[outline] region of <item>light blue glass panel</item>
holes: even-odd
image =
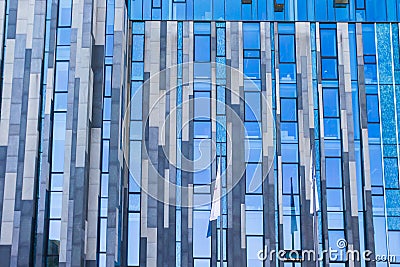
[[[132,63],[131,78],[133,80],[143,80],[143,70],[144,64],[141,62],[134,62]]]
[[[225,16],[225,1],[216,1],[214,0],[213,3],[213,19],[216,20],[224,20]]]
[[[226,48],[225,41],[225,28],[217,28],[217,56],[225,56],[225,46]]]
[[[259,260],[257,256],[259,251],[264,249],[263,246],[263,238],[262,236],[256,237],[258,236],[248,236],[247,238],[246,236],[247,242],[246,247],[247,255],[246,260],[247,258],[247,266],[257,267],[261,267],[263,266],[263,262]]]
[[[381,111],[382,131],[382,135],[384,144],[396,144],[396,131],[392,130],[396,128],[395,115],[393,99],[394,99],[394,90],[393,86],[382,85],[380,88],[380,97]]]
[[[389,230],[400,231],[400,217],[388,217],[388,228]],[[396,248],[399,248],[400,246],[396,245],[399,246]],[[398,253],[397,255],[399,255]],[[393,264],[392,265],[393,267]]]
[[[226,117],[224,116],[217,116],[217,125],[216,123],[217,129],[217,142],[226,142]]]
[[[257,23],[243,23],[243,49],[259,49],[260,47],[260,35],[259,30],[260,32],[259,24]]]
[[[398,188],[399,186],[398,167],[397,162],[397,158],[384,158],[384,166],[385,184],[386,188]]]
[[[386,205],[388,216],[400,216],[400,190],[386,190]]]
[[[374,185],[383,185],[383,180],[382,182],[383,177],[382,162],[382,154],[380,145],[370,145],[369,149],[370,161],[370,170],[371,184]]]
[[[211,257],[211,239],[206,237],[207,236],[207,232],[209,221],[210,211],[194,211],[193,214],[193,257]]]
[[[391,52],[392,46],[391,48],[390,31],[390,24],[376,24],[377,43],[379,74],[379,80],[380,84],[393,84],[392,75],[392,57]]]
[[[217,57],[216,60],[217,65],[216,66],[216,71],[217,79],[225,79],[226,77],[226,59],[223,57]]]
[[[143,57],[144,41],[144,37],[140,35],[133,35],[132,38],[132,61],[143,61]]]
[[[142,1],[144,0],[131,0],[130,16],[132,20],[142,20],[142,13],[143,15],[142,8]]]
[[[140,238],[140,213],[129,213],[128,218],[128,253],[127,257],[128,265],[133,265],[138,266],[140,257],[139,258]]]

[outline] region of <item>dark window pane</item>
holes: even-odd
[[[287,63],[295,62],[295,58],[294,39],[294,35],[280,35],[279,38],[279,50],[280,62],[289,62]]]
[[[210,61],[210,47],[211,45],[210,40],[210,36],[195,36],[195,61],[200,62],[206,62]]]

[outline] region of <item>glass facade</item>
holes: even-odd
[[[0,254],[6,266],[188,266],[192,267],[265,266],[355,266],[400,267],[400,35],[399,20],[400,0],[223,0],[45,0],[39,1],[7,0],[0,4],[0,73]],[[307,258],[309,253],[318,255],[320,259]]]

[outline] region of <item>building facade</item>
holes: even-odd
[[[38,0],[2,0],[0,4],[0,64],[1,68],[0,99],[0,266],[122,266],[139,267],[280,266],[350,266],[400,266],[400,186],[399,173],[400,151],[400,0]],[[301,252],[315,250],[322,255],[318,261],[289,255],[289,251]],[[209,221],[212,205],[221,205],[220,216],[217,221]],[[221,188],[214,187],[218,166],[221,166]],[[215,189],[223,191],[220,201],[212,201]],[[359,259],[349,259],[348,252],[359,253]],[[313,177],[317,188],[317,197],[313,193]],[[212,236],[207,237],[209,223]]]

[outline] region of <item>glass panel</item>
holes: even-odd
[[[337,79],[337,66],[336,59],[323,59],[321,60],[322,66],[322,78],[325,79]]]
[[[210,36],[195,36],[195,61],[202,62],[206,62],[210,61],[210,48],[211,50]]]
[[[263,212],[261,211],[246,211],[246,235],[263,235]]]
[[[328,189],[326,190],[327,194],[327,210],[330,211],[343,211],[343,199],[342,190],[340,189]]]
[[[338,119],[324,119],[324,132],[325,138],[329,138],[338,139],[340,138],[340,120]]]
[[[243,49],[260,49],[260,45],[259,24],[257,23],[243,23]]]
[[[331,229],[344,229],[344,225],[343,214],[342,212],[328,212],[328,228]]]
[[[194,138],[211,138],[211,123],[209,122],[196,121],[192,124],[194,124]]]
[[[294,64],[280,64],[279,67],[280,82],[283,83],[292,83],[296,82],[296,65]]]
[[[127,257],[128,265],[132,265],[139,266],[139,259],[140,237],[140,214],[138,213],[129,213],[128,218],[128,255]]]
[[[260,59],[244,59],[244,64],[243,69],[244,67],[244,74],[248,77],[246,78],[256,79],[260,79]]]
[[[246,164],[246,193],[262,193],[262,168],[261,164]]]
[[[326,158],[326,163],[325,161],[326,167],[325,171],[326,177],[326,186],[329,187],[342,187],[342,180],[341,163],[341,159],[339,158]]]
[[[366,96],[367,104],[367,112],[368,122],[379,122],[379,111],[378,96],[376,95],[368,95]]]
[[[211,245],[210,238],[207,238],[207,233],[209,221],[209,217],[210,213],[209,211],[193,211],[193,257],[211,257]]]
[[[62,192],[51,192],[50,195],[50,215],[49,213],[50,218],[61,218],[62,210]]]
[[[296,99],[281,99],[281,121],[296,121],[297,119],[297,114]]]
[[[291,178],[292,178],[293,184],[293,190],[294,194],[299,192],[298,181],[298,165],[296,164],[282,164],[282,169],[283,189],[283,193],[286,194],[290,194],[291,192],[291,186],[292,186],[291,182]]]
[[[323,92],[323,100],[324,116],[327,117],[339,117],[339,105],[338,90],[336,89],[324,89]]]
[[[282,144],[281,146],[282,162],[298,162],[298,145],[296,144]]]
[[[321,30],[321,56],[335,57],[336,55],[336,31],[334,30]]]
[[[248,121],[260,121],[261,109],[260,98],[260,94],[255,92],[246,92],[245,95],[245,120]]]
[[[260,162],[262,159],[262,141],[260,140],[245,140],[245,161],[250,162]]]
[[[261,124],[257,122],[245,122],[245,137],[248,138],[261,138]]]
[[[279,50],[280,48],[279,54],[280,58],[280,62],[286,62],[290,63],[295,62],[295,58],[294,39],[294,35],[279,35]]]
[[[62,92],[67,92],[68,90],[68,77],[69,63],[67,62],[57,62],[56,65],[56,70],[55,87],[55,91],[57,92],[64,91]]]
[[[293,123],[283,122],[281,124],[281,141],[287,143],[293,143],[298,142],[297,127],[297,123]]]
[[[203,119],[209,120],[211,117],[210,95],[210,92],[194,92],[194,118],[192,118],[196,120]]]
[[[251,237],[253,236],[245,238],[247,239],[247,266],[258,267],[262,267],[263,265],[263,261],[258,260],[258,253],[259,251],[264,249],[263,246],[263,238],[261,237]]]
[[[70,45],[71,29],[72,28],[58,28],[57,31],[57,45]]]

